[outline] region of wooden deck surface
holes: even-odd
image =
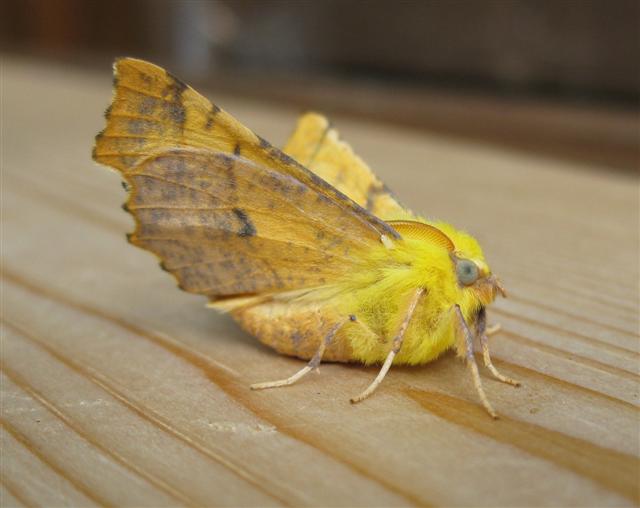
[[[159,269],[152,255],[127,244],[123,235],[132,228],[131,218],[119,208],[125,197],[117,175],[94,164],[89,157],[94,134],[103,126],[102,112],[111,97],[109,71],[96,75],[5,59],[2,70],[2,462],[0,499],[2,506],[627,506],[640,504],[639,263],[639,191],[637,178],[600,171],[376,125],[333,119],[343,135],[410,207],[468,229],[479,237],[494,271],[500,275],[511,296],[491,307],[490,320],[502,323],[504,330],[491,339],[497,367],[524,383],[519,389],[497,383],[482,369],[485,390],[502,418],[493,422],[482,409],[464,365],[451,355],[421,368],[393,368],[376,396],[354,407],[347,400],[369,384],[377,369],[325,364],[319,373],[290,388],[252,393],[248,384],[285,376],[301,367],[301,362],[275,354],[239,330],[230,319],[205,308],[202,298],[178,291],[172,278]],[[212,98],[266,138],[281,145],[292,128],[298,112],[211,94]]]

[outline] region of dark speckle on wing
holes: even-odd
[[[240,222],[241,226],[238,232],[238,236],[244,237],[248,237],[255,236],[257,232],[255,227],[246,213],[242,209],[238,208],[234,208],[233,212]]]

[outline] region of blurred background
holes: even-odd
[[[117,56],[134,56],[152,60],[197,86],[299,107],[387,122],[529,152],[599,165],[625,172],[637,172],[640,160],[640,2],[633,0],[395,0],[109,0],[1,0],[0,39],[2,54],[103,70]]]

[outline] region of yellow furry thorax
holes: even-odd
[[[338,315],[354,315],[357,319],[357,325],[348,326],[348,334],[353,352],[353,359],[368,364],[382,362],[388,353],[389,346],[403,317],[403,310],[410,295],[418,287],[426,288],[426,293],[405,335],[403,346],[394,363],[399,364],[424,364],[434,359],[457,343],[459,332],[454,323],[453,306],[458,303],[467,322],[472,325],[480,308],[491,303],[495,296],[494,291],[474,286],[462,287],[456,277],[454,262],[450,253],[430,243],[409,238],[404,238],[386,246],[382,243],[362,256],[362,266],[330,286],[313,293],[313,299],[317,301],[322,293],[324,301],[331,302]],[[455,243],[455,257],[473,260],[488,277],[490,271],[478,242],[470,235],[446,223],[422,221],[438,228]]]

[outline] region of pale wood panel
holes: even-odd
[[[301,363],[272,353],[242,332],[227,318],[204,308],[202,298],[179,292],[151,255],[126,245],[123,236],[132,223],[119,207],[123,197],[116,175],[96,167],[89,159],[92,136],[103,124],[99,114],[109,98],[109,76],[84,76],[9,61],[5,66],[4,123],[16,127],[3,131],[3,370],[3,418],[39,455],[31,461],[41,474],[60,475],[81,494],[101,504],[389,506],[424,505],[631,505],[640,502],[637,479],[640,472],[638,337],[638,185],[634,179],[533,158],[377,126],[336,121],[344,135],[413,209],[444,217],[478,234],[495,271],[502,275],[512,297],[495,305],[491,316],[505,327],[492,341],[499,367],[525,384],[519,390],[485,379],[486,390],[503,419],[493,423],[479,406],[464,366],[450,355],[426,367],[393,369],[377,396],[354,408],[346,400],[366,386],[376,369],[330,364],[294,388],[250,393],[248,384],[292,373]],[[223,98],[217,100],[273,142],[282,142],[294,122],[295,113]],[[2,474],[6,491],[18,501],[48,505],[54,500],[31,484],[22,446],[7,448],[6,459],[19,474]],[[19,478],[21,491],[11,488]]]
[[[4,507],[21,508],[27,505],[25,501],[18,498],[19,493],[18,495],[15,491],[13,486],[11,487],[5,484],[0,484],[0,505]]]
[[[87,378],[89,373],[73,369],[74,363],[62,363],[54,350],[49,353],[24,331],[15,327],[10,327],[4,331],[5,340],[4,347],[5,361],[22,381],[73,424],[75,429],[91,442],[121,462],[130,465],[131,472],[146,478],[160,489],[171,495],[182,504],[193,505],[204,505],[212,499],[224,505],[235,503],[250,506],[272,506],[280,504],[265,492],[253,479],[239,477],[224,464],[220,464],[203,455],[189,443],[167,434],[163,428],[143,419],[124,402],[117,399]],[[216,478],[218,482],[209,482],[209,478]],[[153,368],[162,368],[158,363]]]
[[[92,494],[86,495],[82,493],[82,487],[65,477],[66,471],[57,472],[39,455],[39,451],[32,448],[27,438],[11,425],[3,421],[3,427],[0,431],[0,443],[5,457],[11,457],[11,460],[3,460],[0,468],[4,484],[9,491],[2,496],[2,506],[9,506],[20,502],[25,505],[37,505],[44,499],[56,506],[99,506]],[[3,498],[9,492],[13,500]],[[22,404],[18,411],[27,410]],[[9,406],[8,411],[13,410]]]
[[[171,506],[176,504],[177,499],[163,492],[141,476],[132,474],[128,464],[102,447],[96,445],[89,440],[62,413],[28,385],[20,375],[3,365],[2,384],[3,400],[21,400],[21,408],[33,416],[27,418],[15,412],[9,411],[4,412],[5,428],[23,443],[55,472],[61,475],[74,485],[79,491],[99,505],[109,505],[120,504],[130,506]],[[45,497],[40,503],[47,504]]]

